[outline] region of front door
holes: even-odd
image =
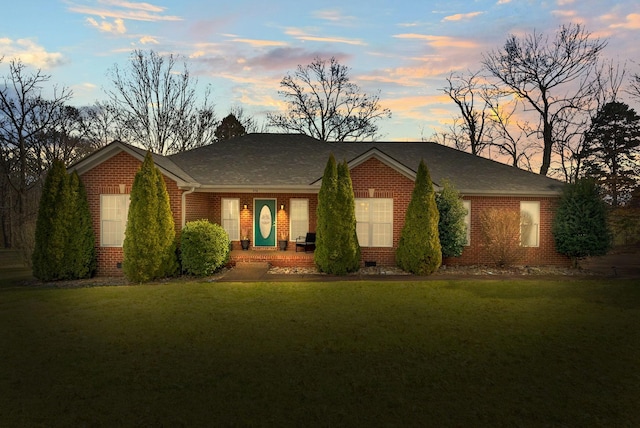
[[[272,246],[275,247],[276,243],[276,210],[276,199],[254,199],[254,245],[258,247]]]

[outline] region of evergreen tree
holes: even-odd
[[[438,228],[443,257],[457,257],[461,255],[466,241],[466,227],[464,219],[467,214],[462,201],[458,192],[450,181],[445,179],[442,184],[442,190],[435,195],[439,216],[439,221]]]
[[[435,200],[435,194],[429,172],[423,160],[421,160],[417,173],[411,200],[407,209],[404,226],[402,230],[396,254],[396,260],[399,267],[406,271],[419,275],[427,275],[436,271],[442,263],[442,254],[438,230],[439,216]]]
[[[359,270],[360,264],[360,248],[357,237],[356,228],[355,205],[355,199],[348,165],[345,160],[337,166],[337,175],[336,206],[333,217],[337,227],[336,233],[338,234],[335,244],[337,252],[334,257],[331,264],[329,273],[339,274],[341,275]]]
[[[70,231],[65,252],[65,265],[67,269],[66,277],[70,279],[80,279],[92,277],[95,273],[97,268],[96,252],[95,247],[95,237],[92,225],[92,221],[85,188],[76,171],[74,171],[69,178],[70,204]]]
[[[607,208],[600,196],[598,187],[595,180],[591,178],[583,178],[574,183],[566,184],[553,221],[552,230],[557,251],[572,258],[575,266],[579,258],[606,254],[611,244],[611,234],[607,224]]]
[[[612,205],[616,207],[629,197],[640,175],[640,116],[626,104],[616,101],[605,104],[593,119],[591,127],[585,136],[585,148],[581,154],[587,174],[596,178],[603,188]]]
[[[247,134],[245,128],[242,124],[236,117],[233,113],[228,114],[216,128],[214,134],[218,141],[227,140],[236,137],[242,136]]]
[[[164,205],[168,203],[168,196],[160,173],[155,166],[150,152],[148,152],[142,165],[135,177],[130,196],[130,204],[123,247],[124,256],[123,265],[123,271],[129,280],[135,282],[146,282],[164,276],[167,271],[167,264],[173,264],[171,252],[175,258],[175,252],[171,249],[175,239],[175,231],[173,227],[173,218],[164,218],[161,213],[165,212]]]
[[[45,180],[39,207],[35,235],[35,247],[32,257],[33,273],[35,277],[43,281],[59,280],[65,278],[65,253],[68,236],[71,232],[69,207],[70,195],[68,182],[69,180],[64,163],[58,160],[54,160]]]
[[[331,263],[337,255],[335,247],[335,243],[339,226],[337,225],[335,212],[338,181],[337,166],[334,155],[332,153],[327,162],[323,175],[321,187],[318,196],[316,239],[316,248],[314,254],[314,260],[319,270],[323,272],[330,270]]]
[[[176,251],[177,247],[175,233],[175,225],[169,197],[164,179],[157,167],[154,170],[156,177],[158,204],[158,211],[157,218],[160,235],[159,250],[163,256],[160,271],[156,274],[160,277],[173,276],[178,272],[179,268]]]

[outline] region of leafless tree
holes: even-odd
[[[484,87],[483,78],[479,72],[470,72],[466,75],[452,73],[446,78],[448,85],[442,89],[444,93],[450,97],[453,102],[457,105],[460,112],[460,120],[454,120],[453,126],[449,129],[456,138],[458,148],[469,148],[473,155],[479,156],[483,150],[489,143],[486,135],[488,118],[487,113],[486,88]]]
[[[562,124],[564,111],[572,109],[583,110],[595,95],[597,85],[593,79],[600,55],[607,43],[594,38],[579,24],[562,25],[552,41],[537,31],[519,38],[513,34],[508,38],[503,48],[484,54],[483,65],[503,86],[524,100],[529,108],[538,114],[539,122],[535,130],[542,140],[542,163],[540,169],[540,174],[547,175],[551,165],[551,157],[554,144],[554,129]]]
[[[379,94],[372,95],[362,92],[360,88],[349,80],[349,68],[339,64],[336,58],[332,57],[329,61],[316,57],[311,64],[305,66],[299,65],[294,74],[287,74],[280,83],[282,90],[278,91],[288,104],[286,114],[268,114],[269,125],[285,130],[309,135],[324,141],[360,141],[377,138],[378,127],[375,123],[380,119],[391,116],[390,110],[379,105]]]
[[[122,69],[116,65],[109,71],[113,88],[106,91],[117,120],[118,126],[124,129],[124,133],[130,142],[140,145],[156,153],[165,154],[172,153],[208,144],[214,141],[212,137],[217,123],[210,99],[210,88],[204,90],[202,104],[197,106],[198,100],[196,89],[197,80],[192,79],[185,62],[182,69],[178,71],[174,55],[162,56],[153,51],[146,52],[137,50],[132,52],[128,68]]]
[[[25,65],[19,60],[14,60],[9,63],[9,70],[0,89],[0,178],[3,191],[2,206],[2,219],[5,244],[22,246],[28,237],[19,235],[19,231],[27,231],[28,225],[35,221],[37,210],[37,199],[30,196],[38,186],[47,165],[43,165],[38,139],[55,129],[60,112],[64,109],[65,103],[72,98],[72,92],[65,88],[53,87],[51,98],[45,99],[42,94],[43,86],[50,80],[50,76],[44,74],[39,70],[29,74]]]

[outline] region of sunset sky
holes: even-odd
[[[144,2],[117,0],[21,0],[3,8],[0,30],[0,55],[5,57],[0,69],[5,76],[8,60],[18,57],[27,65],[51,75],[51,82],[74,90],[72,104],[80,106],[107,99],[102,88],[109,83],[105,73],[114,63],[125,67],[132,49],[152,49],[159,53],[175,53],[187,58],[190,72],[197,78],[200,90],[211,83],[217,115],[222,118],[232,106],[242,106],[247,113],[264,122],[266,113],[284,107],[277,93],[281,78],[299,64],[308,64],[315,56],[334,57],[351,68],[350,78],[368,92],[380,91],[381,104],[391,109],[393,116],[379,124],[383,139],[407,141],[427,138],[457,113],[454,106],[441,91],[450,72],[479,68],[483,53],[501,47],[509,34],[520,35],[537,31],[551,36],[561,24],[581,23],[592,35],[609,41],[604,56],[625,62],[631,73],[640,73],[640,3],[636,0],[607,1],[597,0],[505,0],[389,1],[373,0],[325,1],[275,0],[269,1],[167,0]],[[637,109],[632,100],[625,100]]]

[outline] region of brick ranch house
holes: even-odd
[[[551,229],[554,211],[562,186],[561,182],[434,143],[414,142],[326,143],[304,135],[288,134],[250,134],[245,136],[169,156],[154,155],[154,162],[163,174],[167,186],[177,234],[188,221],[203,219],[222,225],[232,241],[231,263],[254,260],[267,261],[276,266],[313,266],[313,253],[296,252],[295,239],[315,230],[317,199],[326,162],[332,152],[338,162],[346,160],[350,168],[356,202],[357,232],[362,251],[362,264],[373,261],[379,266],[394,266],[395,252],[414,185],[415,176],[420,160],[425,159],[436,189],[443,179],[449,179],[460,193],[467,209],[467,243],[461,256],[443,260],[447,264],[490,264],[483,251],[479,225],[480,212],[488,207],[498,207],[526,212],[531,221],[521,228],[522,245],[526,247],[526,265],[569,265],[569,260],[555,251]],[[121,275],[122,249],[131,185],[146,153],[141,149],[116,140],[69,168],[78,172],[86,188],[96,236],[99,276]],[[241,251],[240,240],[245,232],[252,243],[249,251]],[[278,240],[285,238],[289,243],[286,251],[278,251]]]

